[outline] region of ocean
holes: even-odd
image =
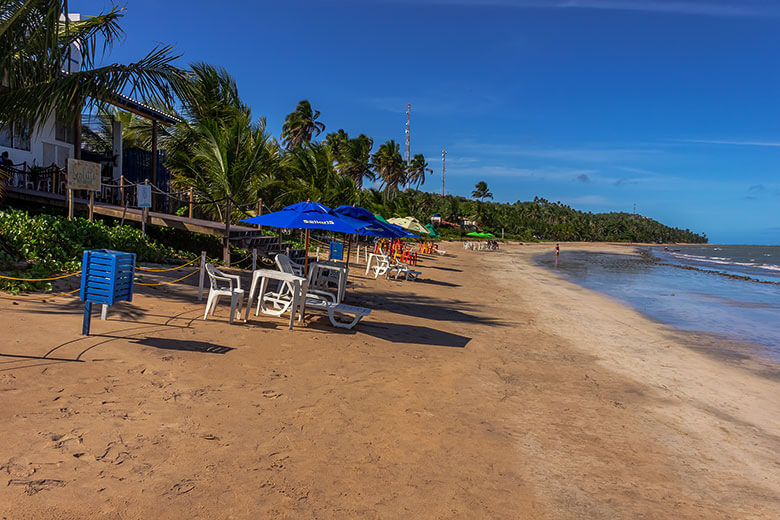
[[[552,254],[536,256],[538,263],[585,287],[599,291],[638,310],[653,319],[681,329],[711,333],[728,340],[758,345],[757,354],[780,363],[780,246],[752,246],[746,245],[641,247],[641,255],[611,254],[580,251],[570,250],[562,250],[557,265]]]

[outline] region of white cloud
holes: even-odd
[[[737,2],[727,2],[708,0],[576,0],[400,0],[406,3],[422,3],[442,5],[487,6],[526,9],[565,9],[630,11],[705,16],[732,17],[749,17],[775,15],[779,14],[778,7],[768,1],[744,0]]]
[[[664,153],[661,149],[630,147],[582,147],[574,148],[552,147],[547,148],[530,146],[523,144],[507,144],[479,143],[471,141],[457,143],[452,147],[470,153],[477,153],[495,156],[529,157],[543,159],[548,159],[572,162],[600,163],[630,161],[656,157]]]
[[[602,196],[598,195],[586,195],[569,199],[565,201],[571,205],[579,205],[602,206],[606,206],[610,204],[610,201],[606,198]]]
[[[741,140],[729,140],[707,139],[684,139],[686,140],[676,140],[681,143],[704,144],[737,146],[775,147],[780,147],[780,142],[776,141],[763,141]]]

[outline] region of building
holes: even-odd
[[[55,165],[61,169],[66,168],[68,159],[75,157],[76,127],[73,123],[71,114],[65,117],[61,114],[52,113],[47,119],[33,128],[20,131],[12,127],[0,127],[0,153],[8,152],[11,161],[21,169],[26,169],[38,167],[45,168]],[[110,99],[101,100],[107,103],[153,121],[153,156],[157,157],[156,142],[157,124],[170,125],[182,122],[177,118],[121,94],[117,94]],[[117,179],[124,173],[122,163],[123,151],[121,122],[115,121],[113,128],[113,178]],[[74,45],[71,49],[71,54],[66,73],[81,70],[81,49]],[[76,13],[71,13],[68,18],[73,21],[81,20],[81,16]],[[149,177],[156,178],[156,167]]]

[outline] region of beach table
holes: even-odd
[[[289,323],[289,329],[292,330],[296,312],[299,312],[299,322],[303,319],[305,299],[302,291],[305,290],[306,283],[306,278],[275,270],[265,269],[253,270],[251,286],[245,311],[244,322],[248,321],[249,312],[257,290],[260,301],[261,309],[264,314],[280,316],[286,310],[267,309],[263,301],[263,297],[266,291],[269,280],[277,280],[281,283],[286,282],[290,282],[293,287],[293,300]]]

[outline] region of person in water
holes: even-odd
[[[560,252],[559,248],[559,244],[556,244],[554,253],[556,258],[558,257]]]

